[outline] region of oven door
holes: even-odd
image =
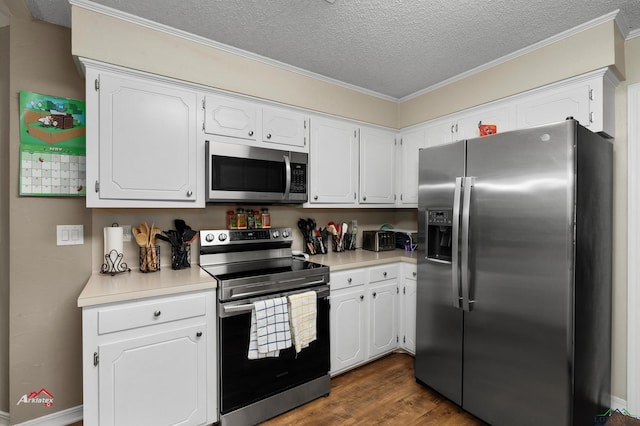
[[[247,202],[292,203],[302,203],[307,201],[307,165],[308,157],[307,153],[301,153],[249,146],[206,141],[206,190],[208,202],[238,201]]]
[[[304,383],[328,374],[330,366],[329,313],[329,286],[322,286],[318,288],[308,288],[297,292],[313,290],[317,291],[317,339],[296,355],[294,347],[279,351],[279,357],[248,360],[249,337],[251,318],[251,300],[220,304],[219,317],[220,406],[221,414],[225,414]],[[287,294],[275,294],[268,297],[282,296]]]

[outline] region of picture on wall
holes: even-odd
[[[50,96],[26,91],[20,91],[20,195],[27,196],[86,196],[86,109],[84,101]]]

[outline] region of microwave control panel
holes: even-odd
[[[306,165],[298,163],[291,163],[291,180],[290,193],[306,193],[307,178],[306,173]]]

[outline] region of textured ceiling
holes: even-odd
[[[393,98],[402,98],[561,33],[620,9],[623,23],[631,32],[640,28],[640,0],[376,0],[276,0],[94,0],[93,2],[172,27]],[[25,0],[34,18],[70,27],[69,5],[66,0]]]

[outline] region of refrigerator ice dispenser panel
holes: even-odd
[[[452,209],[427,209],[427,222],[428,226],[427,237],[427,259],[444,262],[451,262],[452,258],[452,221],[453,213]]]

